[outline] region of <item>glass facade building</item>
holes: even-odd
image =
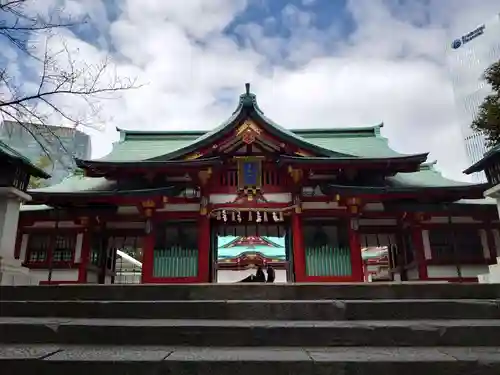
[[[32,124],[24,124],[22,126],[15,122],[9,121],[4,121],[0,127],[0,138],[6,143],[20,152],[34,163],[43,168],[47,173],[51,174],[51,178],[43,183],[51,186],[58,183],[71,174],[76,167],[74,157],[85,159],[91,158],[91,140],[89,135],[75,129],[66,127],[50,126],[39,126]],[[46,163],[42,163],[42,159],[46,159]],[[45,155],[50,154],[50,159]]]
[[[471,128],[471,124],[477,115],[479,107],[487,95],[491,92],[489,87],[483,80],[484,71],[493,63],[500,60],[500,13],[487,22],[451,40],[447,50],[448,66],[452,81],[459,122],[469,163],[473,164],[482,158],[487,149],[484,136],[480,133],[474,132]],[[472,176],[475,181],[480,182],[487,180],[482,172]]]

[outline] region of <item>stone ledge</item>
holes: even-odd
[[[249,320],[378,320],[453,319],[500,319],[500,301],[496,300],[315,300],[291,301],[281,300],[243,301],[207,300],[203,301],[4,301],[0,302],[0,316],[33,317],[56,317],[79,318],[89,317],[104,319],[190,319]]]
[[[258,347],[287,346],[291,347],[312,346],[330,346],[334,347],[351,346],[394,347],[423,346],[500,346],[500,320],[452,320],[434,321],[428,320],[400,321],[277,321],[179,320],[129,319],[105,319],[7,318],[0,318],[0,340],[5,343],[51,343],[89,345],[137,345],[172,346],[179,345],[205,347],[247,346]]]
[[[27,347],[13,346],[0,346],[0,365],[8,374],[27,373],[62,375],[70,371],[72,375],[87,374],[91,372],[95,375],[110,373],[114,375],[127,374],[187,374],[249,375],[257,372],[261,375],[329,374],[350,375],[398,375],[402,372],[406,375],[420,375],[424,374],[455,375],[471,374],[478,375],[498,375],[500,371],[500,347],[480,348],[458,348],[454,347],[422,348],[415,347],[403,348],[277,348],[250,348],[244,347],[216,348],[126,347],[31,346]]]
[[[149,284],[127,285],[97,285],[85,284],[66,286],[28,286],[0,287],[0,294],[3,300],[94,300],[121,301],[215,300],[333,300],[358,299],[362,300],[373,299],[468,299],[500,299],[500,288],[496,285],[472,283],[463,283],[429,284],[421,282],[420,283],[368,284],[289,284],[273,285],[269,284],[259,285],[227,284],[175,284],[153,285]]]

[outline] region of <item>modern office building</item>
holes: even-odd
[[[75,129],[66,127],[50,126],[43,126],[32,124],[25,124],[22,126],[17,123],[12,121],[4,121],[0,127],[0,138],[6,143],[20,152],[34,163],[37,164],[52,176],[49,180],[45,181],[46,185],[51,185],[59,183],[71,173],[76,167],[74,157],[81,158],[86,158],[91,156],[91,141],[89,135]],[[44,158],[46,163],[39,164]],[[46,157],[49,153],[50,158]]]
[[[471,129],[471,124],[477,115],[479,107],[485,98],[490,92],[490,87],[483,81],[483,73],[490,65],[500,59],[500,13],[487,22],[452,39],[448,47],[448,66],[452,79],[456,105],[461,129],[469,164],[474,164],[482,158],[487,149],[485,138],[482,134],[475,132]],[[484,172],[473,174],[474,181],[485,181]]]

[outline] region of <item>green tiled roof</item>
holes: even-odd
[[[0,139],[0,153],[9,159],[13,162],[21,164],[31,175],[37,177],[46,179],[51,177],[46,172],[36,166],[27,158],[16,150],[9,146],[4,142]]]
[[[392,177],[388,177],[387,180],[392,187],[460,187],[473,186],[470,183],[457,181],[445,178],[441,173],[434,168],[435,162],[431,163],[426,163],[421,165],[419,171],[411,173],[399,173]]]
[[[316,129],[306,130],[308,129],[294,130],[293,132],[301,136],[308,141],[319,146],[335,151],[353,155],[360,157],[379,158],[405,156],[399,153],[390,148],[387,139],[381,136],[380,131],[384,124],[380,124],[372,127],[354,128],[343,129],[343,128],[324,130]]]
[[[335,153],[341,153],[357,157],[380,158],[405,156],[389,147],[387,139],[381,136],[379,131],[381,124],[368,128],[332,129],[326,130],[322,133],[303,130],[293,130],[289,132],[309,143]],[[191,145],[197,139],[193,137],[183,137],[181,132],[173,132],[176,136],[172,136],[169,132],[133,132],[132,137],[127,130],[121,130],[121,140],[114,144],[112,152],[98,161],[118,162],[135,161],[143,161],[159,157],[167,153],[180,150]]]
[[[249,116],[260,123],[270,133],[282,139],[292,142],[304,150],[314,152],[319,157],[310,157],[318,162],[322,159],[328,161],[332,158],[354,162],[368,158],[372,160],[381,159],[395,158],[402,162],[404,158],[412,158],[416,166],[424,160],[428,154],[412,155],[400,154],[390,148],[387,139],[381,136],[382,124],[367,127],[326,129],[308,129],[286,130],[265,116],[257,104],[255,95],[250,93],[247,85],[247,93],[240,96],[239,106],[228,120],[209,132],[197,131],[134,131],[120,130],[121,140],[115,144],[110,154],[96,161],[94,165],[101,163],[118,163],[124,166],[126,162],[133,163],[144,161],[165,164],[161,162],[177,163],[176,159],[215,142],[221,137],[233,131],[235,125]],[[442,176],[431,164],[420,164],[420,171],[409,173],[399,173],[386,179],[386,185],[376,188],[415,188],[438,187],[465,188],[476,185],[450,180]],[[45,188],[33,190],[32,193],[62,193],[83,192],[94,193],[115,191],[115,182],[102,177],[92,177],[72,176],[59,184]]]
[[[380,131],[382,124],[369,127],[325,129],[307,129],[289,130],[282,127],[266,117],[257,104],[255,95],[248,92],[240,96],[239,106],[229,119],[214,129],[208,132],[198,131],[130,131],[118,129],[120,133],[120,141],[115,144],[111,153],[95,161],[104,162],[132,162],[156,159],[171,160],[194,151],[198,148],[204,146],[219,137],[228,133],[237,122],[249,116],[258,120],[266,126],[266,130],[277,137],[286,139],[304,149],[325,157],[349,157],[384,158],[406,156],[393,150],[389,147],[387,139],[381,136]]]
[[[241,245],[230,247],[224,247],[239,237],[227,236],[225,237],[219,237],[218,242],[218,259],[229,259],[238,257],[245,253],[260,253],[264,256],[269,258],[284,259],[286,258],[285,249],[284,238],[264,237],[264,239],[269,241],[278,246],[257,245],[249,246],[241,246]]]
[[[149,188],[118,186],[116,180],[109,180],[104,177],[87,177],[80,175],[71,175],[58,184],[36,189],[32,189],[27,192],[34,197],[46,194],[61,195],[70,194],[87,194],[90,196],[106,195],[104,196],[117,195],[143,194],[160,193],[167,195],[174,195],[179,192],[180,188],[173,185],[167,185],[157,188]]]
[[[63,180],[58,184],[36,189],[29,190],[29,193],[63,193],[86,192],[91,192],[112,191],[116,185],[115,181],[108,180],[103,177],[97,177],[95,178],[78,175],[71,175]]]

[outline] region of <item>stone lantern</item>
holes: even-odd
[[[29,270],[21,266],[22,259],[15,259],[15,245],[16,241],[19,216],[20,205],[24,202],[31,200],[30,196],[27,192],[29,181],[31,176],[47,179],[51,176],[34,165],[24,156],[0,140],[0,178],[0,285],[17,285],[30,284]]]

